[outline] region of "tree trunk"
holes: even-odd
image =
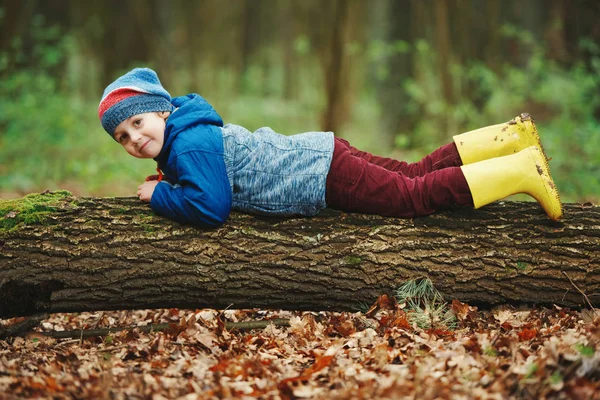
[[[458,299],[464,302],[492,304],[521,302],[573,306],[585,305],[582,290],[592,301],[600,295],[600,206],[565,204],[565,223],[552,223],[535,203],[499,202],[479,210],[461,209],[415,219],[400,219],[358,214],[349,214],[328,210],[313,218],[276,219],[233,213],[225,225],[217,230],[202,230],[174,223],[153,214],[148,207],[134,198],[82,198],[64,197],[53,205],[33,208],[48,214],[44,219],[13,210],[0,219],[0,317],[49,312],[167,307],[199,308],[203,307],[270,308],[328,310],[357,310],[361,304],[371,304],[380,294],[390,294],[407,280],[428,276],[447,300]],[[37,224],[19,224],[7,231],[11,219],[42,220]]]
[[[326,46],[322,47],[323,55],[323,63],[325,87],[326,105],[321,126],[323,131],[338,131],[347,111],[347,103],[343,96],[344,89],[347,82],[347,70],[348,64],[344,49],[346,44],[346,31],[348,30],[349,14],[350,5],[348,0],[337,0],[333,5],[333,23],[331,24],[329,42]]]
[[[448,6],[446,0],[436,0],[435,5],[436,39],[436,46],[438,57],[438,63],[440,75],[441,85],[443,92],[445,102],[450,105],[454,105],[454,95],[452,78],[451,73],[451,61],[452,57],[451,40],[448,18]]]

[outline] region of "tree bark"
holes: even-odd
[[[600,206],[566,204],[564,223],[551,222],[536,203],[501,202],[479,210],[463,209],[443,212],[426,218],[399,219],[326,210],[314,218],[276,219],[233,213],[223,227],[213,230],[202,230],[178,224],[154,215],[148,206],[133,198],[82,198],[66,197],[58,203],[40,224],[20,224],[10,230],[0,230],[0,317],[40,313],[164,307],[199,308],[203,307],[270,308],[328,310],[357,310],[362,305],[370,305],[380,294],[390,294],[407,280],[428,276],[447,300],[489,304],[519,302],[573,306],[585,305],[580,289],[593,301],[600,296]],[[10,218],[18,218],[18,213],[10,212],[0,219],[0,228]]]
[[[321,55],[324,74],[326,105],[323,115],[321,127],[323,131],[330,131],[334,132],[339,131],[348,110],[348,104],[343,94],[348,82],[348,60],[345,54],[346,38],[349,27],[350,15],[350,5],[349,0],[337,0],[331,5],[333,22],[329,30],[330,34],[328,39],[328,43],[321,47],[322,51]]]

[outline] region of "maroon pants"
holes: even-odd
[[[401,217],[412,217],[428,215],[438,210],[458,205],[473,206],[471,194],[461,168],[462,162],[454,143],[443,146],[416,163],[407,163],[388,158],[379,157],[356,149],[343,139],[335,138],[333,158],[326,182],[326,201],[328,206],[346,211]]]

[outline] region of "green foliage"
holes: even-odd
[[[455,64],[450,67],[456,103],[450,104],[440,95],[443,91],[439,77],[437,56],[425,41],[416,42],[415,51],[419,72],[418,76],[406,80],[405,89],[411,100],[408,109],[411,115],[418,122],[415,132],[399,132],[400,143],[406,143],[404,136],[412,137],[411,143],[427,152],[454,135],[473,129],[506,121],[522,112],[529,112],[535,119],[546,151],[551,159],[550,167],[563,201],[600,201],[600,122],[596,114],[600,107],[600,48],[596,42],[581,39],[580,48],[589,55],[589,62],[577,61],[568,68],[549,58],[543,46],[535,41],[530,33],[512,26],[505,26],[502,32],[505,36],[518,40],[525,56],[525,66],[517,66],[506,63],[499,69],[494,70],[482,62]]]
[[[358,304],[358,311],[364,313],[362,314],[366,314],[369,310],[371,305],[368,303],[361,301]]]
[[[555,385],[559,384],[563,382],[563,378],[560,372],[558,371],[554,371],[548,380],[549,383],[553,385]]]
[[[415,324],[421,328],[426,329],[443,327],[447,329],[455,329],[457,326],[457,321],[455,315],[447,306],[441,294],[433,285],[432,281],[428,278],[424,278],[420,280],[410,280],[396,290],[396,296],[399,303],[404,303],[407,311],[407,319],[411,324]]]
[[[589,357],[593,357],[593,356],[595,352],[594,347],[581,344],[577,344],[576,346],[575,344],[575,348],[582,356]]]
[[[600,201],[600,125],[597,114],[600,107],[600,47],[592,40],[581,40],[580,47],[588,57],[568,67],[553,61],[531,35],[510,25],[501,29],[504,36],[518,42],[523,54],[524,65],[516,66],[507,63],[493,69],[482,61],[449,65],[455,101],[450,105],[442,95],[439,57],[425,40],[413,42],[376,40],[369,43],[347,43],[346,50],[349,56],[364,59],[364,67],[356,63],[356,69],[372,67],[371,80],[360,93],[350,93],[352,107],[345,124],[335,133],[348,139],[355,146],[380,155],[415,161],[458,133],[507,120],[522,112],[530,112],[536,120],[547,153],[552,159],[550,165],[563,201]],[[83,76],[80,49],[72,36],[58,27],[48,25],[41,16],[36,16],[28,30],[21,36],[12,38],[10,45],[0,52],[0,191],[24,193],[62,187],[79,194],[98,195],[130,195],[146,176],[154,173],[155,163],[151,160],[138,160],[128,155],[101,128],[96,114],[98,97],[90,97],[93,89],[81,89],[81,81],[72,77]],[[269,47],[261,51],[265,59],[247,66],[242,77],[237,66],[200,64],[195,71],[183,71],[170,77],[170,92],[180,94],[195,90],[196,76],[209,76],[198,89],[215,107],[228,122],[239,124],[252,130],[268,125],[284,135],[320,129],[320,117],[326,103],[322,63],[309,36],[301,35],[294,39],[295,68],[291,93],[285,93],[286,71],[277,50]],[[390,149],[389,134],[378,127],[384,113],[398,113],[415,123],[410,131],[394,132],[396,149]],[[392,82],[393,90],[402,90],[408,101],[404,104],[378,104],[375,84]],[[417,72],[411,77],[395,77],[391,61],[396,56],[410,56]]]
[[[443,301],[443,297],[433,285],[432,281],[428,278],[424,278],[419,280],[410,280],[397,289],[396,296],[400,303],[404,303],[412,300],[413,299],[426,299],[435,302],[439,302]]]
[[[97,103],[79,99],[69,94],[65,83],[56,77],[54,69],[58,63],[63,63],[69,52],[75,50],[69,36],[60,36],[56,27],[43,28],[41,19],[36,23],[29,34],[33,36],[35,45],[32,52],[20,49],[24,40],[14,39],[14,49],[0,54],[0,86],[0,190],[10,190],[20,192],[29,192],[46,188],[67,187],[77,189],[84,186],[92,193],[104,190],[109,186],[114,190],[124,186],[130,187],[131,193],[135,191],[136,184],[152,173],[155,167],[153,162],[136,160],[129,156],[103,131],[96,115]],[[15,65],[22,64],[23,68],[14,69]],[[145,163],[148,167],[144,170],[140,167]]]

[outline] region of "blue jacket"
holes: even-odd
[[[201,97],[195,94],[172,99],[173,105],[178,108],[167,120],[164,145],[156,160],[170,183],[163,181],[157,185],[152,197],[151,206],[156,213],[180,222],[205,227],[214,227],[222,224],[227,218],[231,209],[257,214],[282,216],[297,215],[313,216],[326,207],[325,196],[326,177],[330,167],[333,150],[333,132],[311,132],[288,136],[281,135],[268,128],[262,128],[253,133],[240,126],[229,124],[224,127],[221,119],[214,109]]]
[[[204,227],[214,227],[223,224],[229,215],[232,201],[231,190],[224,162],[223,140],[221,128],[224,122],[211,105],[198,95],[193,94],[174,98],[171,103],[178,108],[167,120],[163,147],[156,160],[169,182],[163,181],[156,186],[150,204],[155,212],[176,221]]]

